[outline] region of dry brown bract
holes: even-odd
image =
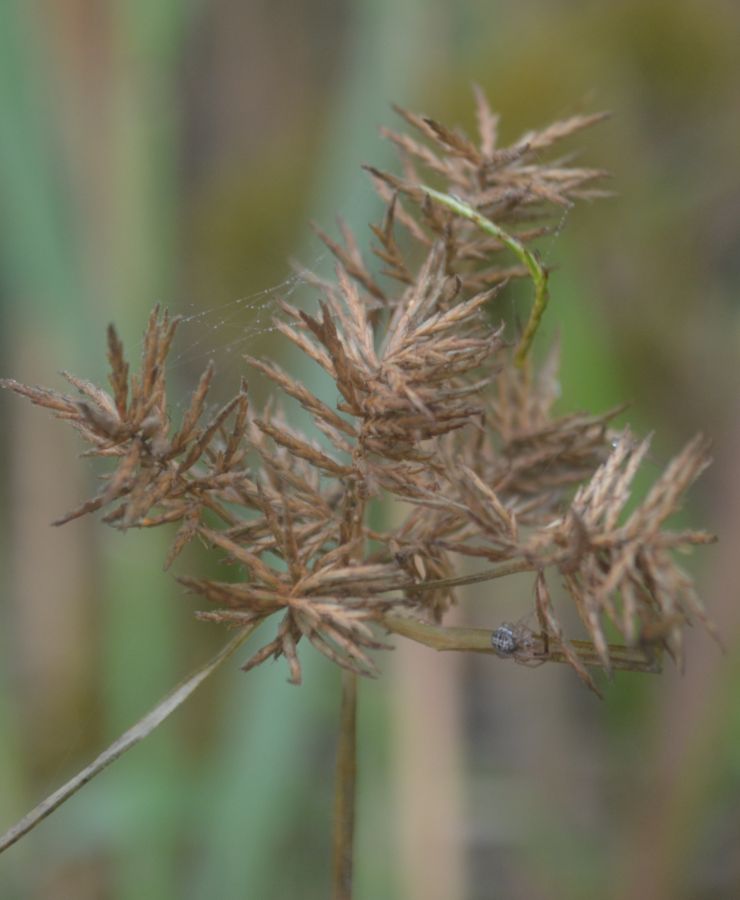
[[[4,385],[73,424],[95,454],[117,462],[99,493],[56,523],[104,508],[104,521],[122,529],[178,523],[167,566],[196,535],[236,565],[242,576],[230,582],[184,576],[180,581],[214,605],[199,617],[232,625],[258,622],[278,613],[277,634],[244,666],[249,668],[272,656],[285,656],[293,683],[302,679],[296,647],[304,637],[339,665],[367,675],[377,670],[368,651],[382,646],[377,633],[390,629],[424,642],[453,599],[455,586],[471,579],[454,576],[461,555],[497,564],[478,579],[531,570],[541,631],[518,656],[569,663],[596,690],[586,666],[598,662],[609,672],[617,658],[606,636],[607,624],[622,636],[636,668],[644,670],[664,646],[679,659],[683,626],[694,618],[709,625],[690,579],[674,562],[673,553],[712,539],[705,532],[665,530],[664,521],[679,508],[683,494],[708,463],[707,444],[698,437],[678,455],[642,501],[626,513],[632,483],[648,444],[608,429],[616,410],[601,416],[556,414],[557,352],[553,350],[539,370],[515,365],[513,353],[491,313],[494,286],[528,271],[510,259],[510,250],[463,215],[431,201],[419,170],[524,243],[544,233],[543,215],[580,197],[599,195],[591,184],[604,173],[541,159],[551,146],[601,117],[577,117],[523,137],[509,148],[496,148],[497,120],[478,91],[479,142],[430,119],[399,111],[421,138],[387,132],[402,154],[403,178],[371,170],[387,213],[373,229],[388,279],[373,276],[346,226],[341,245],[325,238],[338,260],[334,283],[310,276],[323,298],[315,316],[282,302],[277,328],[332,378],[341,399],[334,409],[271,361],[247,360],[309,412],[324,442],[296,432],[272,406],[256,417],[249,409],[245,382],[232,400],[204,421],[213,365],[205,370],[178,428],[169,421],[164,367],[178,321],[154,310],[147,326],[140,373],[132,376],[114,327],[108,330],[111,393],[66,374],[78,397],[4,380]],[[557,575],[588,633],[593,653],[564,635],[544,580]],[[368,504],[375,498],[397,503],[396,527],[380,532],[368,527]],[[443,648],[481,649],[464,629],[448,629]]]

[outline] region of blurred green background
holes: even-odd
[[[685,673],[617,677],[599,705],[566,670],[530,670],[491,659],[450,658],[404,646],[385,657],[383,679],[361,686],[357,898],[477,898],[735,898],[740,896],[740,608],[735,557],[740,542],[739,295],[740,281],[740,6],[732,0],[624,0],[617,2],[442,0],[189,0],[12,0],[0,8],[0,375],[61,388],[60,368],[91,379],[104,377],[104,327],[115,320],[135,358],[147,314],[156,301],[192,318],[182,327],[172,375],[175,396],[185,397],[213,355],[223,397],[238,385],[240,352],[284,354],[268,327],[276,292],[312,300],[290,277],[289,257],[331,271],[307,224],[312,217],[331,229],[335,210],[350,220],[365,245],[377,206],[360,163],[395,164],[376,129],[393,122],[392,101],[469,128],[474,118],[470,83],[480,82],[501,115],[504,140],[573,112],[611,109],[613,119],[580,139],[583,160],[614,172],[615,198],[573,211],[562,234],[541,246],[555,272],[550,320],[563,343],[563,409],[601,410],[623,399],[633,403],[628,418],[640,432],[656,431],[654,456],[661,464],[699,429],[715,440],[716,464],[692,493],[691,521],[718,531],[722,541],[689,561],[726,645],[724,656],[699,629],[689,635]],[[305,687],[292,688],[280,663],[243,676],[234,663],[216,676],[158,732],[0,859],[0,896],[7,898],[324,898],[329,894],[329,838],[338,677],[308,649]],[[85,763],[227,639],[223,631],[192,620],[193,603],[160,568],[169,535],[110,532],[91,519],[53,530],[48,523],[94,490],[94,476],[72,432],[14,397],[1,396],[0,828],[4,828]],[[527,610],[532,586],[526,581],[470,593],[457,616],[494,626]],[[196,550],[177,564],[182,573],[210,565]]]

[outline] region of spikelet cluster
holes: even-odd
[[[207,367],[179,424],[169,421],[165,363],[179,321],[155,309],[146,329],[140,372],[133,376],[114,327],[108,331],[109,392],[66,373],[74,396],[5,380],[2,384],[71,423],[89,446],[87,453],[113,462],[99,493],[58,520],[58,524],[102,509],[104,521],[120,529],[173,525],[174,538],[165,563],[169,567],[188,542],[198,538],[235,565],[235,581],[182,576],[181,583],[210,603],[199,617],[235,626],[274,618],[276,630],[244,668],[282,655],[296,684],[302,680],[298,649],[304,639],[343,668],[374,675],[387,630],[413,631],[413,622],[444,627],[444,611],[454,602],[462,559],[532,574],[532,590],[541,628],[538,661],[566,661],[595,690],[578,642],[566,637],[550,597],[548,582],[560,582],[582,621],[596,662],[609,672],[614,656],[606,634],[618,632],[627,646],[653,655],[665,649],[680,660],[683,626],[696,619],[711,627],[690,579],[676,563],[675,552],[712,540],[706,532],[666,528],[687,489],[709,462],[707,441],[698,437],[676,456],[639,504],[628,506],[633,481],[650,443],[611,426],[614,415],[556,414],[558,349],[552,348],[539,368],[517,357],[496,313],[496,295],[507,280],[531,274],[502,241],[435,199],[425,186],[429,183],[487,218],[523,247],[545,234],[558,211],[579,199],[601,196],[599,170],[571,166],[567,159],[549,161],[551,147],[602,118],[582,115],[524,135],[510,147],[497,146],[497,118],[477,90],[478,138],[474,140],[429,118],[397,110],[413,133],[385,132],[401,153],[401,175],[369,169],[386,211],[374,226],[376,265],[369,265],[345,225],[341,243],[321,234],[336,259],[336,278],[328,282],[305,272],[320,298],[314,314],[281,301],[276,326],[286,339],[332,378],[339,402],[330,404],[270,360],[244,360],[307,410],[325,440],[320,442],[291,428],[276,402],[257,414],[251,409],[245,381],[235,397],[211,416],[205,415],[214,366]],[[388,530],[371,529],[367,511],[372,500],[396,505]]]

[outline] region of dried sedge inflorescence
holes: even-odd
[[[334,409],[271,361],[247,360],[308,411],[326,440],[322,443],[296,432],[271,405],[259,417],[250,413],[245,382],[236,397],[204,422],[213,366],[207,367],[178,428],[172,429],[167,410],[165,361],[178,321],[154,310],[147,327],[140,375],[132,377],[114,328],[108,330],[111,394],[66,374],[82,398],[4,380],[3,384],[72,423],[91,446],[87,454],[116,458],[101,492],[58,522],[105,508],[104,521],[121,528],[179,524],[166,565],[196,536],[215,548],[244,573],[237,582],[183,576],[182,583],[214,604],[199,617],[232,625],[256,623],[278,613],[277,633],[244,667],[283,655],[296,684],[302,677],[296,648],[304,637],[338,665],[366,675],[377,671],[369,650],[382,647],[382,631],[390,629],[420,639],[452,603],[461,556],[496,564],[486,577],[531,570],[541,632],[518,654],[521,662],[566,661],[596,690],[585,665],[597,663],[609,672],[617,656],[606,638],[610,627],[650,662],[663,647],[680,660],[682,627],[695,619],[711,628],[690,580],[674,561],[674,551],[712,540],[704,531],[668,531],[663,525],[709,460],[706,441],[697,437],[676,457],[639,505],[625,513],[633,480],[649,444],[609,428],[614,414],[558,416],[552,409],[558,394],[556,348],[537,371],[514,352],[490,312],[497,289],[510,277],[531,274],[531,266],[510,263],[512,240],[521,247],[548,231],[543,218],[579,198],[603,194],[593,184],[604,173],[541,159],[551,146],[602,117],[582,115],[526,135],[510,147],[497,148],[497,118],[477,91],[478,143],[430,119],[399,111],[418,136],[386,132],[402,153],[403,177],[370,170],[386,208],[382,223],[372,227],[386,280],[373,274],[345,225],[342,245],[323,236],[337,260],[335,282],[308,276],[322,295],[316,316],[283,302],[276,326],[291,343],[330,375],[341,398]],[[561,582],[590,637],[591,655],[566,637],[551,602],[546,575]],[[397,524],[386,530],[370,529],[368,503],[375,498],[398,502]],[[504,241],[484,232],[455,203],[506,229]],[[452,206],[436,201],[440,189],[453,198]],[[428,177],[438,185],[436,193],[423,186]],[[445,646],[455,646],[450,628]]]

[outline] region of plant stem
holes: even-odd
[[[437,625],[414,618],[388,613],[379,620],[390,631],[440,651],[452,651],[496,653],[491,643],[492,629]],[[623,645],[608,644],[611,666],[618,670],[658,673],[661,669],[659,657],[639,647],[627,647]],[[545,662],[568,663],[567,656],[558,646],[551,635],[546,643],[542,635],[534,635],[529,662]],[[602,663],[591,641],[571,640],[570,644],[585,665],[591,667],[601,667]]]
[[[352,893],[353,855],[355,810],[356,774],[356,720],[357,698],[357,677],[353,672],[342,671],[342,692],[335,789],[333,852],[333,900],[351,900]]]
[[[451,195],[440,192],[423,185],[422,190],[439,203],[461,216],[473,222],[484,232],[498,239],[511,250],[529,271],[535,290],[535,297],[530,316],[515,353],[516,366],[522,367],[548,302],[549,296],[547,284],[548,280],[548,273],[535,254],[529,250],[519,241],[465,202]]]
[[[243,644],[259,624],[258,621],[246,626],[207,663],[166,695],[157,706],[123,734],[91,763],[59,789],[51,794],[0,838],[0,854],[36,826],[57,808],[118,758],[149,735],[172,713],[214,672],[233,655],[236,650]]]
[[[436,579],[410,584],[405,583],[382,589],[382,593],[393,590],[403,590],[411,592],[416,592],[468,585],[487,581],[527,571],[535,571],[543,566],[543,562],[532,562],[525,560],[517,560],[472,574],[442,579]]]

